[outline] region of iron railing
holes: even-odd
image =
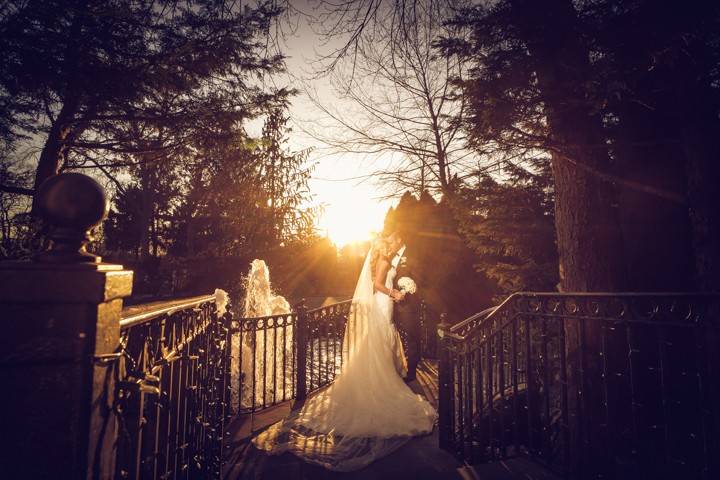
[[[303,314],[300,322],[306,333],[305,363],[300,356],[300,364],[305,366],[305,391],[298,394],[298,398],[303,398],[305,395],[332,383],[341,370],[344,358],[342,346],[344,333],[351,307],[352,301],[346,301],[311,310],[300,309]]]
[[[293,399],[302,400],[309,394],[332,383],[341,370],[344,361],[342,343],[352,301],[348,300],[314,309],[307,310],[302,302],[290,313],[261,317],[238,319],[232,330],[233,359],[232,402],[233,410],[241,414],[254,413]],[[435,333],[438,319],[423,303],[420,314],[421,334],[420,341],[422,356],[435,359],[437,341]]]
[[[289,400],[296,397],[296,375],[297,355],[295,346],[298,320],[297,311],[292,313],[250,318],[241,318],[233,325],[231,342],[232,356],[232,409],[241,414],[252,413]]]
[[[239,319],[232,330],[233,360],[233,391],[232,406],[241,414],[254,413],[293,399],[303,399],[310,393],[331,383],[340,371],[342,364],[342,341],[351,301],[344,301],[308,311],[302,302],[291,313],[260,317]]]
[[[420,306],[420,354],[422,358],[431,359],[437,359],[438,351],[438,342],[437,329],[440,322],[440,314],[430,307],[422,300]]]
[[[348,300],[310,310],[306,309],[303,301],[290,313],[260,317],[239,319],[233,330],[233,405],[235,410],[242,414],[257,412],[293,399],[302,400],[309,394],[330,384],[341,371],[343,363],[342,342],[352,301]],[[423,302],[420,314],[421,336],[420,340],[422,357],[435,358],[437,341],[435,333],[438,320]]]
[[[499,306],[477,314],[454,326],[442,325],[438,331],[441,343],[439,367],[439,433],[441,446],[469,463],[481,463],[523,454],[570,478],[718,478],[720,397],[718,393],[720,358],[718,354],[718,295],[668,294],[604,294],[514,293]]]
[[[123,312],[119,357],[117,402],[115,408],[119,421],[119,431],[116,467],[116,477],[124,479],[187,479],[220,478],[222,445],[225,429],[229,396],[229,337],[230,313],[218,315],[214,294],[185,300],[133,308]]]

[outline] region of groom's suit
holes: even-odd
[[[394,288],[399,291],[398,280],[403,277],[408,277],[415,281],[418,291],[414,294],[407,294],[403,300],[395,303],[393,311],[393,321],[400,334],[407,359],[408,368],[407,379],[415,379],[416,368],[420,358],[420,300],[419,296],[422,286],[421,280],[418,276],[419,270],[417,262],[409,248],[402,247],[393,259],[393,263],[396,267],[396,273],[394,281]]]

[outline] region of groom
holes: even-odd
[[[420,359],[420,300],[417,292],[413,294],[406,294],[404,299],[396,302],[393,311],[393,321],[401,336],[407,359],[408,372],[405,380],[409,381],[415,379],[417,365]],[[419,272],[417,254],[413,249],[408,247],[404,233],[398,230],[391,235],[398,237],[401,246],[390,262],[396,267],[396,273],[394,281],[394,289],[400,290],[398,283],[399,278],[408,277],[415,281],[419,291],[422,287],[422,282],[418,276]]]

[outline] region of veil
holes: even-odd
[[[308,398],[302,407],[292,411],[287,418],[273,425],[253,439],[254,446],[273,455],[289,451],[308,462],[336,471],[355,471],[401,447],[414,436],[430,433],[437,418],[434,408],[423,398],[410,390],[397,373],[393,356],[394,328],[391,323],[392,302],[383,296],[376,298],[373,289],[371,262],[373,253],[372,248],[365,259],[356,287],[347,321],[342,347],[344,360],[340,374],[332,384]]]
[[[361,345],[367,342],[368,330],[368,320],[374,299],[374,292],[371,263],[374,247],[371,247],[364,261],[353,296],[350,309],[347,320],[345,332],[343,338],[342,350],[345,361],[343,368],[352,361]]]

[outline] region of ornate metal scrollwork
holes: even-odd
[[[641,471],[658,478],[672,468],[676,476],[706,477],[710,462],[707,447],[720,432],[711,430],[720,416],[720,393],[711,378],[720,368],[717,352],[719,296],[715,294],[595,293],[517,293],[495,308],[471,317],[443,332],[440,368],[440,428],[442,445],[472,463],[525,454],[569,477],[577,477],[579,467],[589,479],[615,475],[621,458],[627,472]]]
[[[120,358],[118,373],[118,402],[114,409],[119,418],[121,433],[118,443],[118,457],[116,473],[119,478],[167,477],[181,471],[191,478],[219,478],[222,464],[222,446],[229,395],[229,335],[232,318],[230,311],[218,317],[215,302],[211,298],[197,305],[168,312],[121,329]]]
[[[308,392],[314,391],[327,385],[333,381],[342,368],[343,359],[342,342],[352,302],[346,301],[307,311],[307,327],[308,331],[307,340],[307,384]]]

